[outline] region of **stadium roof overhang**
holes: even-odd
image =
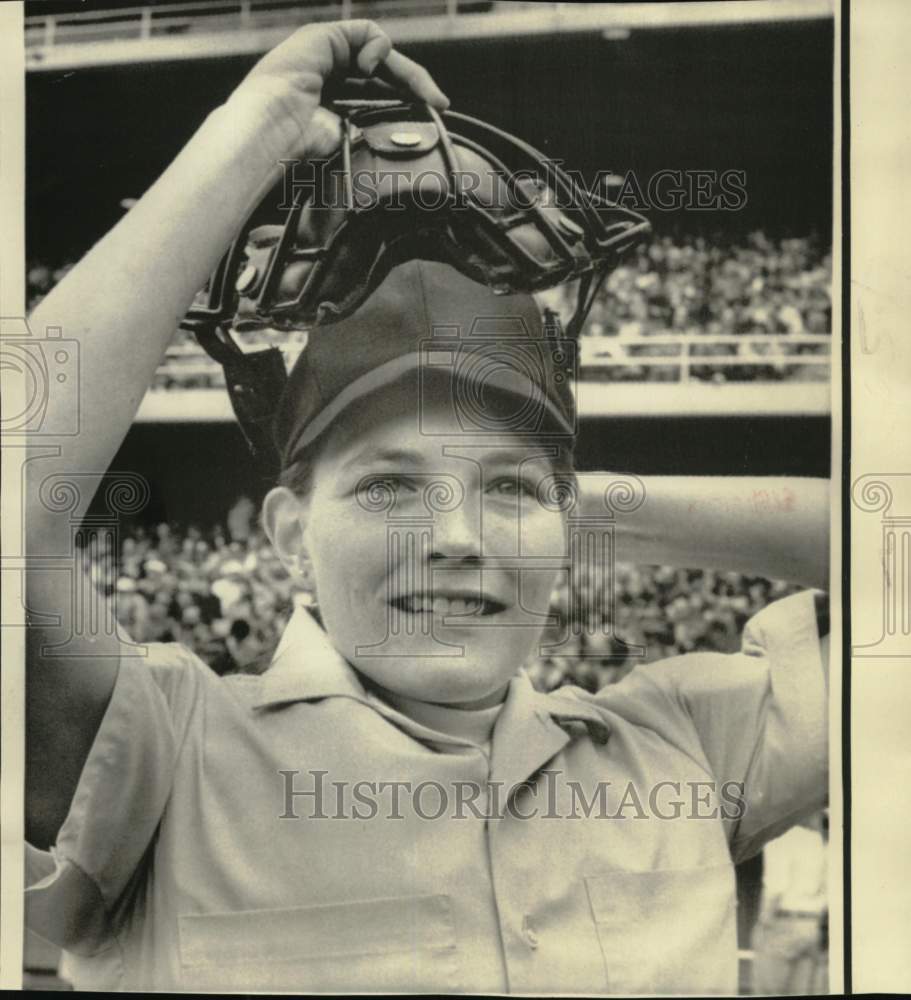
[[[305,20],[326,20],[350,16],[352,3],[341,0],[317,6],[289,6],[286,0],[216,0],[205,7],[183,3],[105,9],[105,5],[67,15],[35,15],[25,19],[26,67],[30,72],[148,62],[221,58],[256,54],[269,50]],[[832,18],[832,0],[711,0],[695,4],[663,3],[583,3],[491,4],[489,11],[474,12],[475,5],[448,0],[417,0],[408,7],[408,16],[401,16],[402,4],[377,1],[370,12],[398,44],[600,31],[609,39],[621,39],[631,32],[658,28],[713,27]]]
[[[831,385],[827,382],[803,383],[773,383],[759,381],[716,385],[580,382],[576,393],[579,416],[583,420],[613,417],[636,418],[675,416],[699,417],[792,417],[827,416],[831,409]],[[182,423],[233,422],[234,418],[226,391],[217,389],[155,390],[146,393],[136,420],[145,423]]]

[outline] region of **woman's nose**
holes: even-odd
[[[442,512],[437,512],[434,516],[432,532],[432,557],[453,559],[480,558],[482,551],[482,520],[479,506],[464,501],[453,510]]]

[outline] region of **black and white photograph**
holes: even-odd
[[[838,5],[827,0],[582,4],[465,0],[24,0],[22,19],[24,310],[2,309],[2,365],[22,386],[3,401],[4,479],[21,493],[21,518],[4,505],[3,583],[21,589],[23,705],[21,987],[28,990],[575,995],[820,995],[844,990],[841,658],[830,654],[832,579],[840,581],[842,364]],[[883,626],[908,646],[908,588]],[[907,560],[908,531],[889,557]]]

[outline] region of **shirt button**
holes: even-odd
[[[528,946],[533,949],[537,948],[539,944],[538,936],[530,917],[526,915],[523,920],[523,935]]]

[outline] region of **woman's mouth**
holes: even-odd
[[[405,613],[416,614],[466,616],[489,616],[505,610],[505,605],[490,597],[483,595],[448,595],[421,593],[414,593],[393,598],[389,603],[397,609]]]

